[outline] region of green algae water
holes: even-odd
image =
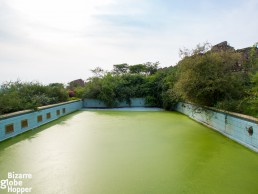
[[[222,194],[258,194],[258,154],[242,146],[214,131],[178,113],[162,111],[158,112],[100,111],[99,111],[80,111],[70,115],[39,128],[0,143],[0,180],[7,179],[8,172],[21,173],[28,173],[32,175],[32,179],[21,179],[24,187],[32,187],[32,193],[39,194],[167,194],[175,193]],[[0,189],[0,193],[8,193],[7,190]]]

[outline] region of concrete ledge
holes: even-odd
[[[12,117],[18,116],[20,115],[29,113],[45,109],[47,109],[58,106],[72,103],[76,102],[80,102],[82,100],[73,100],[71,101],[70,101],[54,104],[38,107],[37,106],[37,110],[31,110],[33,109],[28,110],[18,111],[11,113],[0,115],[0,120],[5,119]]]
[[[247,121],[252,121],[250,122],[258,123],[258,118],[247,115],[242,114],[228,111],[218,109],[210,107],[204,107],[207,109],[222,113],[238,118],[243,119]]]

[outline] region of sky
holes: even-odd
[[[65,84],[76,79],[86,79],[92,76],[91,69],[100,67],[106,70],[111,70],[114,64],[127,63],[131,65],[149,62],[160,62],[160,67],[175,66],[179,60],[179,49],[185,48],[192,49],[199,43],[209,42],[213,45],[225,41],[237,49],[251,46],[258,41],[258,0],[252,0],[133,0],[0,0],[0,83],[19,80],[24,81],[37,81],[44,84],[54,83],[56,82]]]

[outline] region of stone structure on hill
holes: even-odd
[[[220,43],[215,45],[211,48],[211,52],[229,51],[236,52],[240,54],[241,55],[241,59],[234,65],[233,70],[234,71],[247,71],[247,64],[249,64],[252,56],[253,57],[258,58],[258,48],[256,47],[249,47],[241,49],[239,49],[235,50],[235,48],[230,46],[227,41],[224,41]]]
[[[242,53],[245,57],[247,60],[250,53],[253,48],[254,47],[249,47],[241,49],[239,49],[235,50],[235,48],[230,46],[227,41],[224,41],[220,43],[213,46],[211,49],[212,52],[227,51],[235,51],[239,53]],[[255,55],[258,56],[258,49],[256,46],[255,51]]]
[[[81,79],[76,79],[78,80],[74,80],[68,83],[68,88],[71,90],[75,89],[74,88],[79,86],[84,87],[85,86],[85,82]]]
[[[214,45],[211,49],[211,51],[214,52],[222,51],[233,50],[231,51],[235,50],[233,47],[229,46],[228,42],[226,41],[224,41],[216,45]]]

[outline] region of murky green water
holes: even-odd
[[[7,172],[26,173],[31,173],[33,177],[29,180],[23,180],[23,187],[32,187],[32,193],[39,194],[121,194],[171,194],[176,193],[239,194],[258,194],[258,155],[236,143],[178,113],[166,112],[132,112],[110,111],[81,111],[37,129],[0,143],[0,179],[7,179]],[[4,193],[1,189],[0,193]]]

